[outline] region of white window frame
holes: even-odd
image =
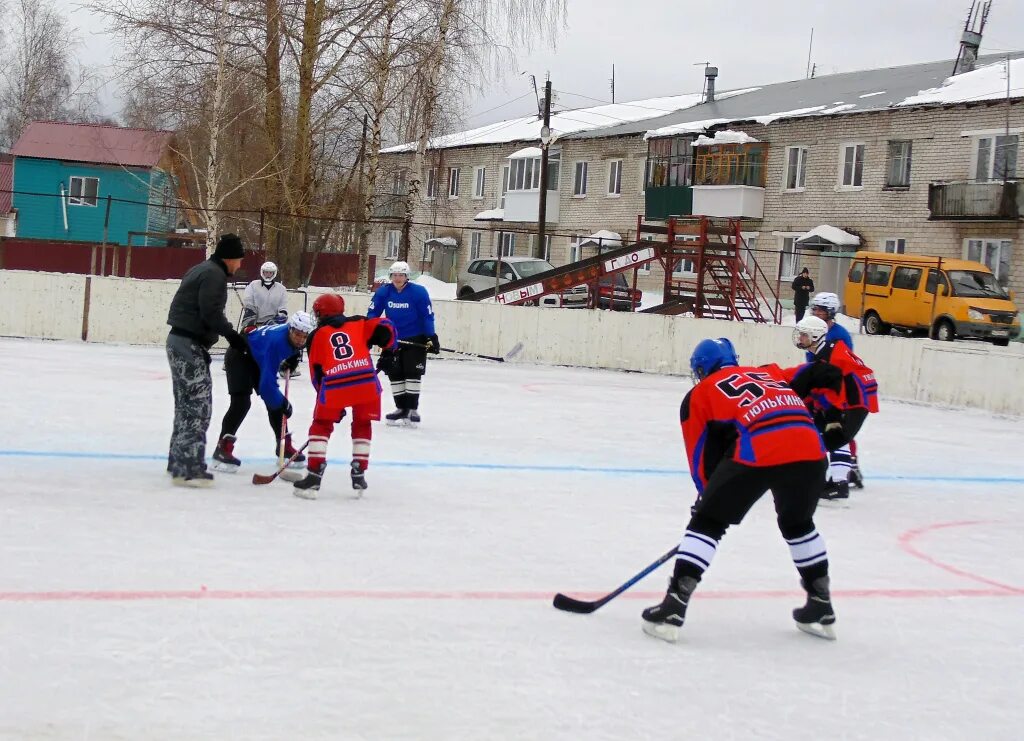
[[[681,259],[672,272],[672,276],[677,277],[691,277],[696,275],[696,266],[694,261],[689,259]],[[677,236],[678,241],[691,242],[695,242],[699,240],[698,236]]]
[[[482,232],[478,231],[474,231],[470,233],[470,237],[469,260],[473,261],[480,258],[482,239]]]
[[[1013,239],[986,237],[975,237],[963,239],[963,259],[976,261],[986,265],[990,268],[1000,284],[1005,285],[1009,276],[1013,243]],[[997,256],[994,266],[989,258],[989,247],[995,247]],[[972,257],[971,250],[972,243],[977,244],[980,252]]]
[[[508,190],[508,185],[511,169],[509,164],[504,164],[502,172],[502,186],[499,204],[499,209],[505,209],[506,197]]]
[[[642,266],[638,268],[638,275],[649,276],[651,273],[651,262],[647,262]],[[648,234],[643,236],[642,241],[655,241],[654,235]]]
[[[806,183],[806,168],[809,151],[809,147],[802,145],[793,145],[786,148],[786,155],[784,171],[783,188],[783,192],[804,192]],[[797,151],[796,171],[794,181],[794,187],[789,187],[791,171],[791,164],[790,160],[792,151]]]
[[[786,232],[784,233],[775,233],[778,237],[780,241],[779,262],[778,272],[780,280],[785,281],[792,281],[796,276],[797,258],[798,252],[796,244],[796,240],[804,235],[804,233],[794,232]],[[786,264],[788,260],[789,266],[789,272],[784,271],[783,268]],[[789,251],[787,251],[787,240],[789,243]]]
[[[432,167],[427,170],[425,198],[428,200],[435,200],[437,193],[437,167]]]
[[[999,179],[995,174],[995,164],[996,160],[995,151],[999,139],[1007,137],[1004,132],[991,132],[993,133],[980,134],[972,137],[972,144],[970,178],[981,183]],[[984,178],[978,178],[978,171],[981,143],[983,141],[989,141],[989,155]],[[1011,130],[1008,136],[1016,139],[1015,165],[1013,174],[1009,176],[1010,180],[1016,178],[1020,169],[1019,163],[1021,135]]]
[[[839,149],[838,190],[847,191],[856,191],[863,190],[864,173],[866,161],[866,143],[862,141],[842,142]],[[846,183],[846,165],[847,153],[849,149],[854,149],[854,158],[851,173],[850,183]],[[860,182],[856,184],[857,166],[857,158],[856,154],[858,147],[861,151],[860,164]]]
[[[477,200],[482,200],[485,194],[486,180],[486,167],[479,166],[474,167],[473,184],[473,192],[472,199]]]
[[[100,178],[91,176],[71,176],[69,180],[68,199],[68,204],[76,206],[84,206],[97,207],[99,198],[99,186]],[[86,184],[91,181],[95,183],[94,195],[90,198],[87,194]],[[74,195],[76,180],[78,185],[78,196]]]
[[[755,273],[751,268],[751,264],[757,262],[757,245],[759,240],[760,232],[740,232],[746,244],[740,247],[740,253],[742,268],[746,275],[753,277]]]
[[[385,259],[397,259],[399,252],[401,240],[401,230],[388,230],[386,233]]]
[[[540,192],[541,157],[525,157],[508,160],[509,166],[508,191],[523,192]]]
[[[608,161],[608,171],[607,191],[606,196],[610,198],[616,198],[621,197],[621,191],[622,169],[623,159],[613,159]]]
[[[516,234],[513,232],[500,232],[500,240],[498,244],[498,251],[501,257],[510,257],[515,256],[515,250]]]
[[[421,247],[421,263],[425,262],[429,262],[429,255],[428,242],[435,237],[432,234],[425,237],[423,243]]]
[[[449,200],[453,200],[459,198],[460,180],[460,168],[454,167],[448,167],[448,196]]]
[[[587,161],[578,161],[574,163],[573,174],[573,189],[572,198],[586,198],[587,194],[587,187],[589,164]]]
[[[906,238],[896,237],[889,237],[881,240],[882,251],[891,254],[906,254],[907,240]]]
[[[549,234],[545,234],[545,244],[543,252],[543,259],[550,262],[551,242],[553,236]],[[533,257],[535,247],[536,235],[531,234],[529,242],[529,256]]]
[[[582,249],[580,244],[584,236],[580,234],[572,234],[569,239],[569,262],[572,263],[578,262],[582,257]]]

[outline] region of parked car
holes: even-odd
[[[1012,299],[1012,294],[999,285],[991,270],[982,263],[957,259],[873,252],[857,252],[851,265],[845,285],[846,314],[862,318],[867,334],[888,334],[893,327],[947,341],[962,338],[982,339],[1004,347],[1022,331],[1017,308]]]
[[[460,274],[457,281],[456,294],[459,299],[465,299],[474,293],[494,288],[499,261],[496,257],[473,260]],[[555,269],[548,261],[537,258],[512,256],[501,258],[498,280],[499,285],[526,278]],[[534,304],[547,307],[587,308],[589,300],[589,293],[586,286],[577,286],[559,294],[551,294],[540,297]]]
[[[602,277],[598,282],[598,294],[596,303],[598,308],[622,311],[634,311],[638,309],[642,301],[642,291],[631,287],[626,275],[622,273]]]

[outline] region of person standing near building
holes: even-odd
[[[794,294],[795,322],[799,322],[804,317],[810,298],[814,291],[814,285],[809,273],[809,269],[805,267],[797,277],[792,281],[792,287]]]
[[[227,278],[240,268],[244,252],[242,240],[234,234],[224,234],[219,239],[213,256],[186,271],[171,303],[166,323],[171,327],[166,343],[166,351],[170,368],[175,408],[173,428],[170,444],[167,469],[175,485],[193,488],[212,486],[213,476],[207,472],[205,459],[206,437],[212,414],[212,385],[209,350],[221,335],[233,349],[244,354],[250,352],[244,338],[234,329],[224,313],[227,300]]]
[[[390,283],[377,290],[372,297],[367,314],[369,318],[386,316],[397,329],[398,349],[382,352],[377,367],[389,377],[396,411],[385,415],[389,423],[399,424],[406,423],[415,425],[421,421],[418,409],[422,377],[425,373],[428,352],[435,354],[440,352],[439,340],[435,330],[431,299],[426,289],[409,281],[409,264],[401,261],[393,264],[389,269]]]
[[[696,384],[686,395],[680,407],[681,424],[691,475],[699,495],[676,554],[674,570],[663,602],[642,611],[644,633],[674,643],[684,622],[689,602],[728,527],[739,523],[761,496],[771,489],[779,527],[808,598],[804,606],[792,611],[799,630],[833,640],[835,618],[830,599],[829,565],[825,544],[813,521],[827,465],[822,440],[802,399],[787,384],[779,366],[741,367],[731,343],[725,338],[701,340],[691,355],[690,364]]]
[[[369,351],[373,345],[386,350],[395,347],[396,331],[388,319],[344,315],[344,299],[336,294],[323,294],[315,300],[312,309],[318,325],[308,339],[310,375],[317,396],[308,437],[308,464],[306,477],[293,483],[293,495],[306,499],[316,499],[327,463],[327,446],[335,425],[344,417],[348,408],[352,409],[352,456],[350,467],[352,488],[358,492],[367,489],[365,474],[369,464],[373,422],[380,419],[381,386]]]

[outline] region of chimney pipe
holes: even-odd
[[[982,34],[969,30],[962,33],[960,52],[953,75],[974,71],[982,38]]]
[[[718,75],[718,67],[709,66],[705,68],[706,88],[705,102],[715,102],[715,81]]]

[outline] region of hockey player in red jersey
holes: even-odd
[[[829,340],[827,323],[819,318],[810,315],[801,320],[794,328],[793,339],[795,346],[813,356],[813,361],[784,371],[793,389],[809,404],[829,453],[830,466],[823,499],[848,499],[854,461],[851,447],[868,414],[878,412],[878,388],[874,373],[842,340]]]
[[[813,519],[826,468],[823,442],[802,399],[787,384],[779,366],[741,367],[731,343],[723,338],[702,340],[694,350],[690,362],[696,385],[682,401],[680,416],[687,457],[698,498],[676,554],[674,571],[662,603],[643,610],[643,629],[648,634],[671,642],[677,639],[691,597],[713,557],[728,526],[740,523],[757,500],[767,491],[772,490],[778,525],[808,597],[805,605],[792,612],[799,629],[831,640],[835,619],[830,600],[827,551],[823,540],[816,530]]]
[[[350,471],[353,490],[361,491],[367,488],[365,473],[369,463],[373,421],[379,421],[381,388],[369,350],[373,346],[394,349],[396,335],[393,325],[386,319],[344,315],[344,299],[336,294],[325,294],[316,299],[312,310],[319,324],[308,339],[308,355],[311,378],[317,397],[308,437],[308,470],[305,478],[294,483],[293,494],[308,499],[316,499],[326,464],[327,445],[335,424],[344,417],[346,408],[352,409],[352,456]]]

